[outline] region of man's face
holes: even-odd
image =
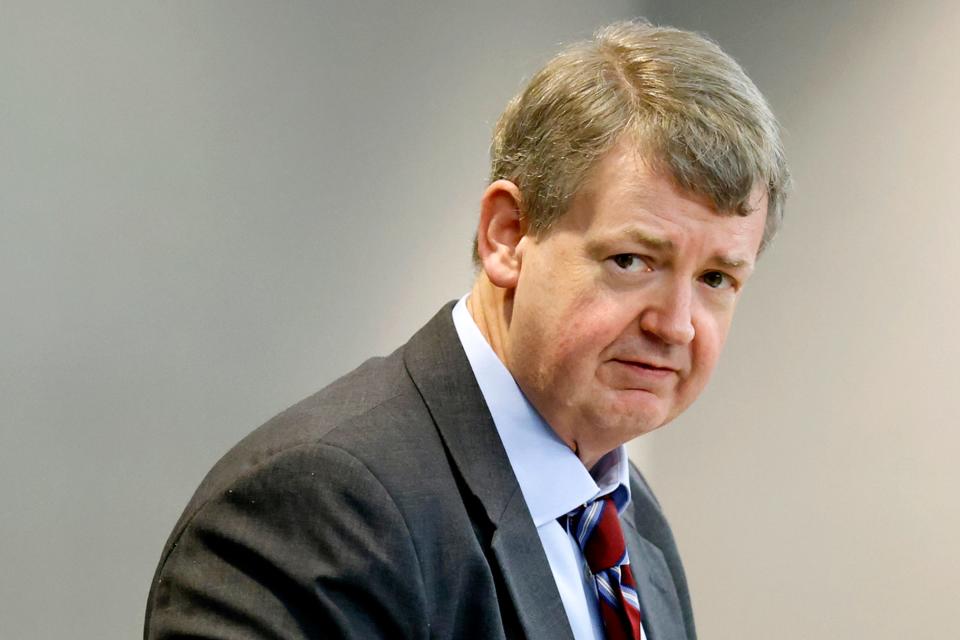
[[[679,191],[670,179],[651,172],[633,147],[623,144],[604,157],[553,228],[539,239],[524,235],[517,247],[520,264],[505,348],[507,364],[524,393],[552,427],[589,464],[618,445],[667,423],[689,406],[705,386],[721,352],[742,286],[750,275],[760,246],[766,213],[766,196],[758,190],[753,201],[756,210],[746,217],[718,214],[705,199]]]

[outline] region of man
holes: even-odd
[[[491,182],[482,196],[474,256],[479,272],[469,296],[445,307],[406,344],[387,358],[373,360],[254,431],[213,468],[176,525],[156,573],[148,604],[145,638],[611,638],[692,639],[695,632],[687,584],[670,530],[646,482],[626,459],[623,444],[670,421],[694,401],[716,365],[737,301],[760,253],[779,225],[788,177],[775,120],[756,88],[728,56],[694,33],[621,22],[556,56],[507,107],[494,132]]]

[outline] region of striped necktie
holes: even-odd
[[[607,640],[637,640],[641,638],[640,608],[634,579],[630,568],[616,506],[611,496],[607,495],[570,512],[566,517],[568,532],[575,537],[595,578],[601,615]]]

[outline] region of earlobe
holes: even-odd
[[[510,289],[516,287],[521,265],[521,253],[518,248],[525,234],[525,227],[521,214],[521,197],[519,189],[514,183],[506,180],[497,180],[487,188],[481,201],[480,220],[477,233],[477,248],[483,269],[491,283],[498,287]]]

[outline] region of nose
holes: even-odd
[[[652,298],[647,300],[647,306],[640,314],[640,328],[646,333],[654,336],[664,343],[674,345],[685,345],[690,343],[695,335],[695,328],[692,321],[691,307],[692,303],[692,283],[665,282]]]

